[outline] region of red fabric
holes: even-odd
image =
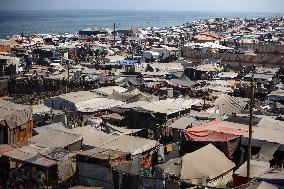
[[[185,131],[185,135],[188,140],[195,141],[207,141],[226,142],[230,140],[234,139],[243,134],[247,132],[248,132],[248,127],[244,125],[235,123],[228,122],[218,119],[215,120],[210,122],[202,125],[191,128],[189,128]]]
[[[237,187],[247,183],[246,180],[246,178],[245,177],[241,177],[237,175],[233,175],[233,179],[234,187]]]
[[[236,123],[228,122],[218,119],[215,120],[199,126],[187,129],[186,132],[190,132],[205,131],[213,131],[223,133],[230,134],[238,136],[245,134],[247,131],[248,133],[248,126],[241,124]]]
[[[167,88],[174,87],[175,87],[183,89],[189,89],[192,87],[188,87],[180,85],[175,84],[170,81],[166,81],[163,83],[163,87],[169,87]]]
[[[204,141],[217,142],[226,142],[237,137],[236,135],[224,133],[214,131],[206,130],[194,131],[188,130],[185,132],[185,136],[188,140],[195,141],[201,141],[206,142]]]

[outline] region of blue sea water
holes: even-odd
[[[283,14],[271,13],[258,13],[214,12],[190,12],[168,11],[114,11],[106,10],[108,11],[98,10],[69,10],[61,11],[58,10],[54,11],[0,11],[0,37],[5,37],[9,35],[19,34],[22,32],[26,34],[45,33],[54,33],[77,32],[81,29],[89,27],[112,27],[114,21],[119,29],[134,28],[143,28],[151,26],[160,27],[164,27],[175,26],[194,21],[200,19],[220,17],[237,18],[273,17],[278,16],[283,16]]]

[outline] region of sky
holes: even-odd
[[[236,12],[263,12],[284,13],[284,0],[0,0],[0,10],[71,10],[78,9],[82,10],[86,9],[99,10],[149,10],[174,11],[213,11]]]

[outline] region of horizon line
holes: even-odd
[[[284,16],[284,10],[283,12],[261,11],[237,11],[219,10],[177,10],[179,9],[173,10],[162,10],[148,9],[0,9],[2,11],[126,11],[133,12],[137,11],[142,12],[181,12],[197,12],[216,13],[253,13],[278,14],[283,14],[281,17]]]

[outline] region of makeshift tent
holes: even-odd
[[[94,92],[105,97],[107,97],[111,95],[114,91],[120,92],[124,92],[128,90],[127,89],[119,86],[109,86],[107,87],[102,87],[94,90]]]
[[[124,91],[126,92],[121,92],[113,91],[109,98],[112,99],[121,101],[129,103],[131,103],[139,101],[149,101],[149,102],[153,101],[157,101],[159,99],[156,96],[148,95],[141,92],[137,89],[133,89],[135,90]]]
[[[80,134],[83,138],[83,143],[86,147],[97,148],[101,148],[113,150],[122,152],[127,153],[133,155],[138,155],[151,150],[160,145],[157,141],[136,137],[125,135],[119,135],[121,136],[116,135],[108,134],[101,132],[89,127],[80,127],[82,128],[77,128],[73,129],[73,133]]]
[[[260,176],[269,171],[270,167],[270,166],[269,162],[265,162],[261,161],[251,160],[250,163],[250,178],[255,178]],[[247,171],[247,162],[246,162],[240,166],[235,172],[233,176],[234,186],[236,187],[246,183]]]
[[[150,112],[164,114],[169,115],[171,114],[180,112],[185,110],[185,111],[189,110],[191,106],[184,106],[175,104],[170,102],[166,100],[161,100],[159,101],[150,102],[140,101],[136,102],[119,106],[119,108],[126,109],[133,109],[138,111],[142,110]]]
[[[240,136],[243,134],[248,132],[248,127],[245,125],[229,122],[223,121],[218,119],[213,121],[212,121],[199,126],[194,127],[192,128],[188,128],[185,132],[185,136],[188,141],[193,141],[192,146],[195,142],[197,144],[201,142],[213,142],[229,157],[231,157],[239,145],[240,141]]]
[[[263,142],[264,141],[272,143],[276,143],[280,144],[280,148],[279,146],[278,150],[284,151],[284,131],[283,129],[275,130],[270,128],[260,127],[253,127],[252,140],[252,146],[259,147],[261,147]],[[242,144],[246,145],[249,137],[248,133],[244,133],[242,137]]]
[[[41,127],[33,128],[33,132],[34,130],[37,134],[48,131],[48,130],[53,129],[65,132],[71,131],[69,129],[65,127],[63,123],[54,123],[52,124],[46,125]]]
[[[187,128],[188,127],[192,127],[192,125],[198,122],[198,121],[191,117],[182,117],[178,119],[169,125],[168,127],[175,129],[183,130]]]
[[[45,101],[45,105],[53,109],[58,110],[62,110],[75,111],[76,109],[76,104],[80,102],[82,102],[93,99],[95,99],[101,97],[94,92],[88,91],[77,91],[79,92],[74,92],[66,93],[66,94],[50,98]]]
[[[141,129],[131,129],[123,128],[112,125],[108,123],[105,123],[105,125],[104,123],[102,127],[104,128],[102,130],[106,133],[116,135],[128,135],[136,133],[141,131]]]
[[[210,144],[196,151],[187,154],[180,158],[173,159],[163,164],[156,166],[158,177],[164,178],[169,176],[179,178],[183,181],[187,183],[195,184],[214,187],[224,187],[232,178],[233,171],[235,164],[227,158],[224,154],[211,144]]]
[[[169,99],[165,99],[169,102],[174,104],[179,105],[186,107],[197,106],[202,106],[204,104],[204,100],[191,98],[190,99],[180,98],[167,98]]]
[[[76,103],[76,111],[83,113],[97,112],[100,111],[105,110],[118,106],[125,104],[124,102],[112,99],[106,98],[94,98],[96,99],[87,100],[82,102]]]
[[[188,77],[184,76],[179,79],[176,79],[166,80],[166,83],[175,87],[184,88],[189,88],[194,86],[195,84],[195,82],[191,81]]]
[[[65,147],[71,148],[72,145],[75,145],[77,148],[77,145],[75,144],[80,143],[79,148],[81,148],[82,137],[80,135],[71,133],[72,132],[66,132],[54,129],[46,129],[45,131],[41,132],[37,135],[27,140],[32,143],[33,143],[42,148],[50,148],[54,147],[67,148]],[[75,149],[73,150],[77,150],[79,149]]]
[[[132,155],[138,155],[151,150],[159,146],[159,144],[157,141],[136,137],[126,135],[122,135],[117,138],[102,145],[101,146],[102,148],[115,150],[131,154]]]
[[[262,161],[269,161],[273,159],[274,158],[273,155],[277,150],[279,148],[280,144],[276,143],[271,143],[263,141],[262,144],[261,148],[258,154],[253,157],[255,160]]]
[[[225,114],[230,115],[234,113],[241,113],[246,104],[247,104],[248,100],[249,99],[242,99],[234,97],[224,94],[222,95],[216,99],[215,103],[214,103],[217,108],[219,109],[219,113],[221,114]]]

